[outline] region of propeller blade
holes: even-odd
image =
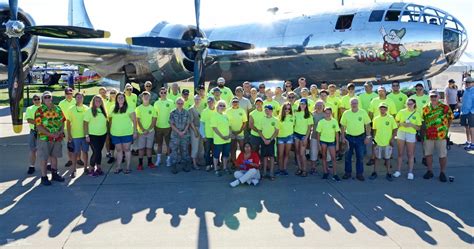
[[[127,44],[132,45],[136,45],[149,47],[168,48],[193,47],[194,43],[195,42],[185,40],[169,38],[161,37],[132,37],[126,39]]]
[[[17,20],[18,12],[18,0],[9,0],[10,16],[10,20],[15,21]]]
[[[101,30],[96,30],[87,28],[72,26],[44,25],[46,26],[33,26],[25,27],[25,32],[33,35],[49,37],[57,38],[70,39],[75,39],[102,38],[106,38],[110,37],[110,32]]]
[[[214,41],[210,42],[210,44],[208,48],[213,49],[224,50],[235,51],[242,50],[246,50],[253,49],[254,47],[254,45],[249,43],[234,41],[222,40],[219,41],[218,39],[218,41]]]
[[[23,77],[21,55],[20,49],[19,38],[11,38],[8,42],[8,84],[11,116],[13,128],[15,133],[20,133],[22,129],[23,109]]]
[[[204,72],[204,64],[203,55],[204,51],[202,50],[198,50],[200,51],[197,51],[194,62],[194,91],[197,92],[198,86],[204,82],[204,76],[203,78]]]
[[[197,34],[198,37],[201,37],[200,28],[200,0],[195,0],[195,16],[196,20]]]

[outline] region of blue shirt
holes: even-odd
[[[465,90],[462,98],[461,115],[472,113],[474,114],[474,87],[470,87],[466,89]]]

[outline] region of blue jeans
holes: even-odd
[[[354,136],[346,135],[346,139],[348,140],[349,144],[349,148],[345,156],[345,172],[350,174],[351,172],[352,174],[352,158],[353,152],[355,149],[356,157],[356,174],[363,174],[364,169],[363,166],[363,155],[365,148],[364,139],[365,141],[365,134],[363,134],[359,136]]]

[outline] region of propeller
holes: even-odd
[[[195,13],[197,34],[193,40],[187,40],[163,37],[131,37],[126,39],[127,44],[132,45],[161,48],[190,48],[196,52],[194,63],[194,87],[195,91],[200,84],[204,83],[205,77],[205,60],[207,56],[207,48],[219,50],[237,51],[253,49],[255,45],[248,43],[229,40],[222,40],[210,41],[204,36],[200,29],[200,0],[194,0],[195,8]]]
[[[7,35],[8,57],[8,82],[10,109],[12,118],[13,129],[15,133],[20,133],[22,129],[23,115],[23,89],[25,77],[25,72],[23,72],[23,61],[21,53],[20,39],[24,34],[28,34],[38,36],[43,36],[57,38],[73,39],[96,38],[106,38],[110,37],[110,33],[106,31],[72,26],[59,26],[55,25],[37,26],[27,26],[20,20],[18,20],[18,0],[9,0],[10,14],[10,19],[0,27],[0,33]]]

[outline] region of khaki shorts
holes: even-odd
[[[375,149],[375,155],[377,159],[382,159],[389,160],[391,157],[393,149],[392,146],[388,145],[389,146],[376,146]]]
[[[58,158],[62,157],[62,142],[51,142],[40,140],[38,140],[37,147],[37,158],[40,160],[44,161],[48,160],[49,157],[54,157]]]
[[[147,148],[149,149],[153,148],[154,143],[155,133],[156,132],[152,131],[147,134],[148,135],[141,134],[138,136],[137,149],[143,149]]]
[[[439,158],[443,158],[447,157],[447,154],[446,139],[441,139],[443,140],[424,140],[423,147],[425,156],[430,156],[434,154],[432,153],[436,150],[439,156]]]

